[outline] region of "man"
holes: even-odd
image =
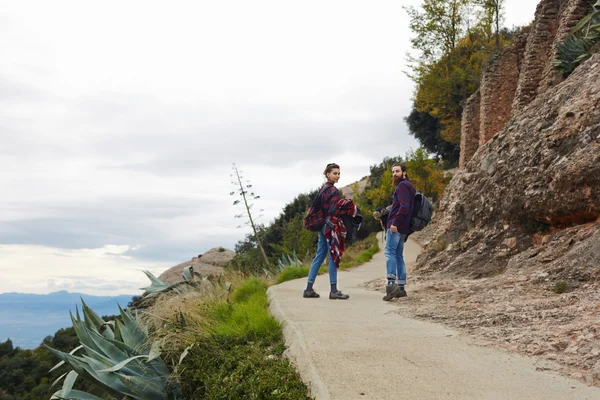
[[[387,223],[385,252],[387,279],[386,294],[383,298],[384,301],[389,301],[397,297],[403,297],[407,296],[404,286],[406,282],[406,266],[403,255],[404,244],[410,232],[410,222],[414,206],[415,189],[409,181],[406,166],[397,163],[392,166],[392,174],[395,187],[392,205],[389,214]]]

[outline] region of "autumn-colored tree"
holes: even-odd
[[[434,160],[430,158],[427,152],[421,148],[407,154],[405,164],[408,171],[409,178],[414,187],[435,202],[440,198],[447,184],[447,180],[444,175],[444,173]]]
[[[456,156],[455,147],[460,144],[461,121],[463,106],[467,98],[478,89],[483,65],[494,53],[508,41],[503,38],[502,24],[504,0],[424,0],[420,8],[410,7],[405,8],[410,19],[410,28],[414,35],[411,39],[412,48],[419,56],[408,55],[409,75],[416,83],[413,111],[407,120],[411,132],[424,147],[448,161]]]
[[[481,36],[476,34],[472,34],[461,40],[455,48],[437,62],[419,68],[419,75],[417,79],[417,90],[415,98],[416,111],[427,113],[433,117],[438,119],[442,126],[439,134],[447,143],[460,144],[460,130],[463,105],[467,98],[478,89],[483,62],[489,58],[490,53],[486,51],[487,45]]]
[[[394,190],[391,169],[389,169],[383,172],[380,186],[372,189],[367,192],[367,196],[373,205],[380,206],[384,205],[389,202],[389,200],[392,196]]]

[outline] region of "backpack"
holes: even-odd
[[[413,210],[410,223],[410,233],[422,230],[424,228],[429,224],[432,216],[432,204],[426,196],[419,191],[415,191]],[[384,231],[386,230],[387,222],[391,208],[391,205],[384,208],[378,208],[374,214],[375,218],[381,221],[382,227]]]
[[[410,232],[420,231],[428,225],[431,220],[432,214],[432,205],[429,199],[425,195],[418,191],[416,191],[414,200],[414,204],[413,211],[410,223]]]
[[[303,224],[305,229],[316,232],[320,231],[323,227],[325,223],[326,216],[324,210],[322,209],[321,198],[322,195],[328,186],[326,184],[317,194],[313,200],[310,207],[309,207],[305,216],[303,219]]]
[[[343,222],[346,228],[346,236],[344,240],[344,244],[351,244],[357,241],[358,237],[358,231],[360,230],[363,220],[363,216],[358,206],[356,206],[357,212],[355,216],[353,217],[349,215],[345,214],[341,216]]]

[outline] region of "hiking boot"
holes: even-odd
[[[394,284],[386,286],[386,294],[383,298],[384,301],[390,301],[394,298],[398,297],[402,297],[400,292],[404,291],[398,285],[394,283]],[[404,295],[406,295],[406,292],[404,292]]]
[[[402,285],[402,287],[399,286],[399,290],[395,296],[396,298],[407,297],[407,293]]]
[[[349,295],[345,294],[344,294],[339,290],[335,292],[330,292],[329,297],[329,299],[336,300],[336,299],[345,300],[349,298]]]
[[[313,290],[304,290],[303,295],[304,298],[318,298],[321,296]]]

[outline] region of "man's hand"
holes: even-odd
[[[395,233],[399,232],[398,231],[397,227],[395,225],[391,225],[390,228],[390,232]]]

